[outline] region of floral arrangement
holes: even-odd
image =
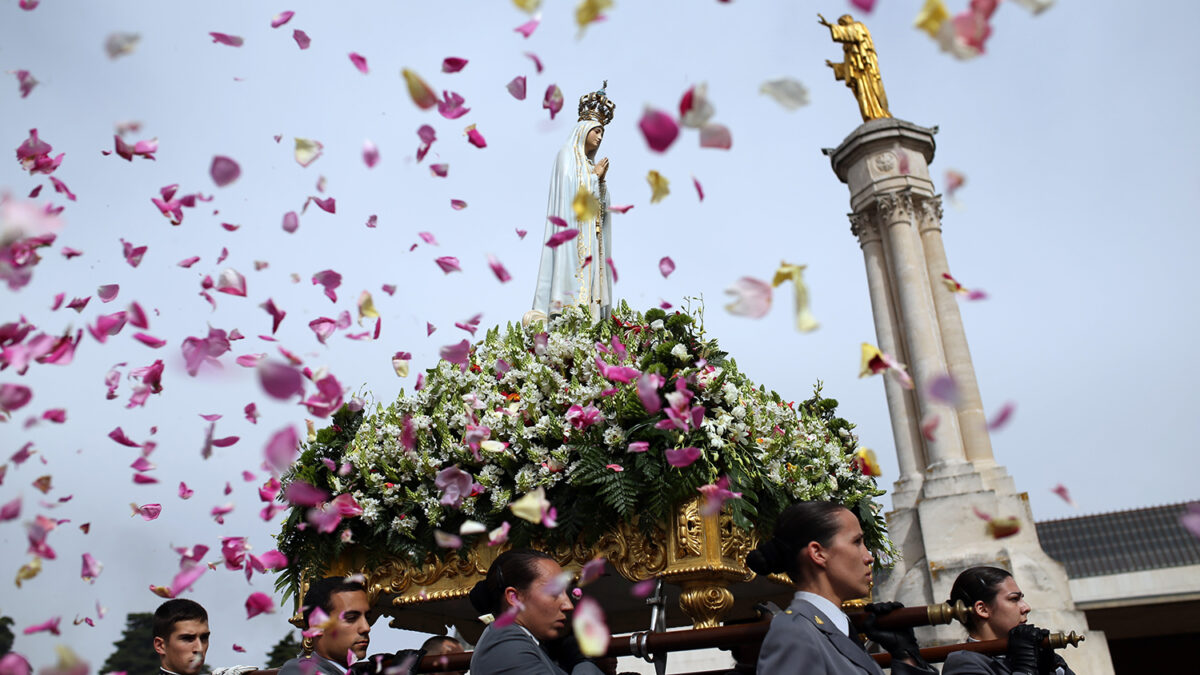
[[[481,342],[445,348],[437,366],[418,377],[416,391],[371,412],[344,407],[309,441],[283,481],[292,509],[279,540],[279,548],[293,563],[280,579],[280,587],[294,591],[302,570],[317,571],[353,542],[378,559],[400,556],[417,563],[478,538],[523,545],[535,540],[545,546],[595,540],[616,522],[636,522],[648,530],[677,504],[702,494],[710,513],[725,507],[740,528],[773,522],[780,510],[797,500],[837,500],[858,513],[869,545],[886,561],[893,553],[875,497],[883,493],[856,459],[857,442],[851,423],[835,416],[836,400],[822,398],[819,382],[811,399],[794,404],[751,382],[703,331],[703,310],[634,312],[622,303],[610,320],[593,325],[587,312],[571,308],[549,323],[491,329]]]

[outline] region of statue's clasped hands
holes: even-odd
[[[609,159],[605,157],[596,162],[594,168],[594,173],[598,176],[599,180],[604,181],[609,167]]]

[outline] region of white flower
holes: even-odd
[[[688,353],[686,347],[682,343],[678,343],[671,349],[670,354],[673,356],[681,360],[684,360],[688,358]]]
[[[662,319],[657,319],[650,323],[650,328],[655,331],[664,330],[664,323]]]
[[[731,414],[739,420],[744,420],[746,413],[746,408],[742,405],[737,405],[732,409]]]

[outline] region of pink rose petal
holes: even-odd
[[[177,262],[177,266],[185,268],[189,268],[201,259],[200,256],[193,256]]]
[[[555,248],[562,244],[575,238],[579,235],[579,230],[573,228],[570,228],[553,233],[546,242],[544,246],[551,248]]]
[[[526,96],[526,78],[523,76],[518,76],[508,83],[507,88],[510,94],[517,100],[525,100]]]
[[[467,364],[470,351],[470,343],[465,339],[459,343],[442,347],[439,352],[440,357],[447,362],[458,364]]]
[[[366,59],[362,56],[355,52],[351,52],[348,56],[355,67],[363,74],[368,74],[368,67]]]
[[[313,275],[312,280],[313,285],[319,284],[323,286],[325,295],[335,304],[337,300],[336,290],[341,284],[342,280],[342,276],[334,270],[324,270]]]
[[[672,259],[668,256],[667,256],[660,259],[659,266],[659,270],[664,278],[668,278],[675,270],[676,266]]]
[[[611,206],[606,210],[610,211],[623,214],[634,208],[634,205],[625,205],[623,206]]]
[[[456,119],[461,117],[468,113],[471,109],[463,107],[465,100],[460,94],[443,90],[443,99],[437,103],[438,112],[447,119]]]
[[[491,254],[488,254],[488,264],[497,278],[502,284],[511,280],[511,276],[501,262],[496,257]]]
[[[732,141],[731,134],[728,128],[719,124],[712,123],[705,126],[700,130],[700,146],[704,148],[730,149],[732,145]]]
[[[448,57],[443,60],[442,67],[442,72],[447,73],[453,73],[461,71],[467,64],[469,60],[456,57]]]
[[[23,407],[29,403],[32,398],[32,392],[30,388],[24,385],[18,384],[5,383],[0,385],[0,412],[11,413]]]
[[[262,387],[271,397],[282,400],[287,400],[298,394],[303,394],[304,386],[304,377],[298,370],[288,365],[273,361],[262,361],[257,368]]]
[[[452,272],[462,272],[459,261],[456,257],[448,256],[443,256],[434,260],[444,273],[448,274]]]
[[[999,429],[1006,425],[1015,411],[1015,403],[1011,402],[1006,402],[988,422],[987,425],[989,431],[994,431]]]
[[[640,128],[650,148],[659,153],[666,151],[679,135],[679,126],[670,115],[664,112],[647,107],[639,123]]]
[[[236,161],[226,156],[214,156],[210,169],[210,174],[215,184],[219,187],[223,187],[235,181],[241,175],[240,167]]]
[[[97,296],[105,303],[109,302],[117,297],[119,290],[119,284],[109,284],[100,286],[97,291]]]
[[[271,597],[261,592],[254,592],[246,600],[245,604],[248,619],[263,613],[274,613],[274,604]]]
[[[160,348],[166,345],[167,341],[163,340],[142,332],[138,332],[133,335],[133,337],[151,348]]]
[[[39,83],[27,70],[18,70],[14,73],[18,80],[19,88],[22,98],[26,98],[31,92],[35,86]]]
[[[531,59],[534,63],[537,73],[540,74],[543,72],[543,65],[541,61],[537,55],[531,52],[525,52],[524,55]]]
[[[770,284],[751,277],[742,277],[724,292],[734,296],[734,301],[724,307],[732,314],[754,318],[761,318],[769,312],[772,298],[772,290]]]
[[[40,624],[32,625],[23,629],[22,634],[28,635],[40,632],[48,632],[56,636],[61,635],[59,628],[61,617],[54,617]]]
[[[296,480],[290,484],[285,491],[284,496],[286,501],[291,504],[304,507],[311,507],[316,506],[328,500],[330,496],[327,492],[301,480]]]
[[[457,199],[451,199],[451,205],[454,210],[464,210],[467,206],[467,202],[463,200]]]
[[[468,137],[468,141],[477,148],[486,148],[487,144],[486,141],[480,132],[473,126],[468,127],[466,131]]]
[[[691,465],[700,458],[701,452],[699,448],[691,447],[686,447],[681,449],[667,450],[665,453],[668,463],[672,466],[679,468],[684,468]]]
[[[380,154],[378,149],[373,142],[367,139],[364,143],[362,153],[364,162],[368,168],[372,168],[379,162]]]
[[[218,32],[211,32],[208,34],[212,37],[213,43],[218,43],[234,47],[241,47],[244,43],[243,38]]]
[[[430,169],[432,174],[439,177],[446,177],[448,174],[448,164],[444,163],[438,163],[436,164],[431,164]]]
[[[293,38],[301,50],[305,50],[309,48],[311,40],[307,34],[302,30],[297,29],[293,31]]]
[[[540,14],[530,20],[514,29],[515,32],[521,33],[523,37],[527,39],[531,36],[538,26],[540,22]]]
[[[277,28],[289,22],[296,12],[288,10],[290,11],[285,11],[278,14],[274,17],[270,24],[272,28]]]
[[[553,120],[557,113],[563,108],[564,102],[564,98],[561,89],[556,85],[552,84],[547,89],[544,95],[542,106],[545,109],[549,110],[551,120]]]
[[[694,186],[698,194],[699,201],[703,202],[705,194],[701,184],[698,179],[693,176],[692,178]]]

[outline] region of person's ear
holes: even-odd
[[[511,607],[515,607],[521,604],[519,592],[513,587],[507,587],[505,590],[505,599]]]
[[[825,568],[827,563],[828,557],[827,552],[819,542],[811,541],[804,550],[804,554],[811,558],[814,564],[821,568]]]
[[[166,641],[161,637],[157,636],[153,638],[153,646],[156,653],[160,656],[166,656]]]
[[[990,618],[991,611],[987,603],[981,600],[974,602],[973,609],[976,615],[977,616],[985,621]]]

